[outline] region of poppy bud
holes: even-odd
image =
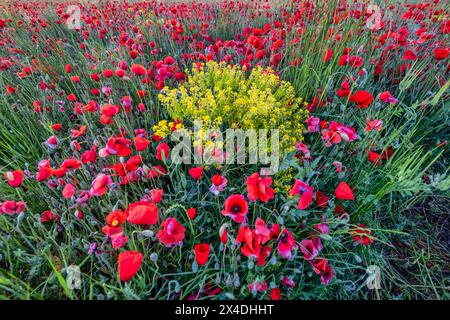
[[[202,266],[206,264],[207,263],[210,251],[210,245],[205,243],[201,243],[203,244],[196,244],[194,247],[194,251],[196,260],[198,264],[198,265]]]

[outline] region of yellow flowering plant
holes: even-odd
[[[304,122],[308,115],[306,104],[301,97],[297,97],[294,88],[289,82],[281,80],[272,69],[257,67],[248,72],[245,68],[210,61],[193,68],[188,74],[187,80],[177,88],[171,89],[165,87],[159,95],[159,99],[172,118],[192,122],[207,119],[207,124],[221,126],[226,128],[253,129],[278,129],[280,136],[280,148],[282,152],[290,151],[295,148],[295,143],[303,140]]]

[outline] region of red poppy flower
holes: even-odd
[[[175,63],[175,59],[173,57],[169,56],[165,57],[163,61],[164,61],[164,64],[171,65]]]
[[[417,59],[417,55],[412,51],[410,50],[406,50],[402,58],[402,60],[405,60],[412,61]]]
[[[69,94],[67,97],[68,100],[72,102],[74,102],[78,100],[75,94]]]
[[[109,78],[113,76],[113,70],[109,69],[107,69],[102,72],[102,73],[105,78]]]
[[[381,164],[381,156],[380,154],[376,152],[370,151],[368,155],[368,158],[371,163],[375,163],[376,166],[380,166]]]
[[[228,233],[226,229],[228,226],[228,224],[226,223],[222,225],[219,230],[219,235],[220,239],[223,244],[226,244],[228,239]]]
[[[108,104],[104,104],[106,105],[101,106],[100,111],[103,116],[112,117],[116,115],[120,110],[120,107],[116,105]]]
[[[131,58],[134,59],[139,55],[139,52],[135,50],[131,50],[129,53]]]
[[[271,239],[271,231],[267,225],[266,227],[264,220],[258,217],[255,222],[255,234],[261,244],[265,244],[267,242]]]
[[[446,58],[450,53],[450,50],[446,48],[437,48],[433,51],[436,60],[442,60]]]
[[[241,227],[239,231],[240,234],[236,240],[238,242],[244,242],[244,246],[241,249],[242,254],[247,257],[253,257],[257,259],[260,257],[261,249],[260,243],[257,236],[256,235],[249,227]]]
[[[279,288],[274,288],[270,290],[270,299],[276,301],[276,300],[280,300],[281,298],[281,293]]]
[[[350,55],[348,59],[348,63],[351,67],[356,68],[362,67],[364,63],[364,59],[361,57],[354,55]]]
[[[75,186],[74,185],[69,183],[70,184],[66,184],[62,192],[63,197],[67,199],[69,199],[75,194],[76,190]]]
[[[348,80],[346,80],[341,83],[341,87],[337,92],[338,97],[342,98],[344,97],[348,97],[350,94],[350,85]]]
[[[90,150],[86,151],[82,154],[81,159],[82,163],[86,164],[90,163],[94,163],[96,159],[97,155],[97,148],[94,144]]]
[[[125,213],[120,209],[118,209],[108,214],[105,219],[109,226],[116,227],[119,225],[123,224],[126,220],[127,217]]]
[[[94,81],[98,81],[96,82],[100,81],[100,77],[98,73],[94,73],[90,75],[90,78]]]
[[[62,124],[58,123],[56,124],[51,125],[51,128],[56,131],[60,131],[62,128]]]
[[[59,219],[58,215],[54,214],[51,210],[47,210],[42,213],[40,217],[40,222],[42,223],[49,222],[55,220],[59,220]]]
[[[55,169],[52,170],[52,175],[55,177],[61,178],[62,177],[67,173],[68,169],[67,169],[63,167]]]
[[[333,51],[331,49],[327,49],[327,50],[324,55],[322,59],[323,62],[328,62],[331,58],[333,55]]]
[[[143,137],[134,137],[133,139],[134,145],[137,151],[144,151],[150,143],[150,140],[147,139]]]
[[[145,201],[140,201],[130,204],[125,211],[125,215],[127,216],[127,221],[133,224],[148,225],[152,225],[157,223],[158,219],[158,208],[153,202]]]
[[[210,245],[205,243],[200,243],[202,244],[196,244],[194,247],[194,252],[197,263],[201,266],[205,265],[207,263],[210,251]]]
[[[120,280],[124,282],[131,280],[139,270],[144,256],[140,253],[135,251],[124,251],[119,254],[118,259],[118,265]]]
[[[321,274],[323,272],[327,270],[328,264],[328,260],[323,258],[318,257],[313,260],[310,261],[311,264],[315,273],[317,274]]]
[[[125,74],[126,74],[124,70],[120,69],[117,69],[116,68],[115,73],[116,76],[121,78],[125,76]]]
[[[284,258],[291,260],[293,258],[293,254],[292,250],[297,247],[297,245],[292,234],[288,229],[284,229],[282,233],[278,242],[277,249],[278,253]]]
[[[14,171],[5,173],[4,176],[11,187],[16,188],[20,186],[22,184],[23,180],[23,172],[20,170],[16,170]]]
[[[363,245],[367,245],[372,244],[375,240],[371,235],[371,230],[366,227],[365,225],[359,223],[358,227],[353,228],[349,230],[350,235],[352,236],[354,241],[359,243]]]
[[[235,222],[242,223],[245,219],[248,209],[248,204],[243,195],[239,194],[234,194],[236,195],[232,195],[227,198],[224,204],[226,209],[221,211],[224,216],[228,216],[232,218]]]
[[[161,201],[163,193],[163,190],[161,189],[151,189],[150,192],[151,197],[151,201],[154,203],[159,203]]]
[[[59,140],[56,136],[52,136],[48,138],[44,143],[47,147],[51,149],[55,149],[59,144]]]
[[[266,263],[266,258],[270,256],[272,253],[272,252],[271,248],[267,245],[261,249],[260,254],[257,260],[257,265],[260,266],[264,266]]]
[[[351,188],[344,182],[340,182],[338,186],[335,191],[335,195],[337,199],[346,200],[354,200],[354,194]]]
[[[102,231],[106,236],[110,237],[115,234],[122,232],[123,232],[124,229],[123,226],[111,227],[113,226],[107,225],[102,227]]]
[[[191,177],[195,180],[199,180],[201,177],[203,173],[203,167],[195,167],[190,169],[189,168],[189,173]]]
[[[327,266],[327,267],[323,273],[321,275],[321,283],[325,285],[328,285],[331,280],[333,279],[334,275],[334,270],[329,266]]]
[[[219,174],[215,174],[211,179],[211,181],[216,187],[222,184],[224,180],[224,177],[223,176]]]
[[[304,255],[304,259],[307,260],[312,260],[316,258],[319,253],[319,248],[317,248],[313,240],[309,239],[305,239],[300,242],[300,249]]]
[[[162,230],[158,231],[157,236],[160,242],[166,246],[170,246],[178,244],[184,240],[185,234],[185,228],[174,218],[168,218],[161,223]]]
[[[268,202],[269,200],[274,198],[274,190],[270,186],[272,182],[272,178],[267,177],[262,179],[257,172],[248,177],[246,181],[248,197],[250,201],[254,201],[259,200],[263,202]]]
[[[17,89],[13,87],[8,84],[6,86],[6,94],[9,95],[10,95],[16,91]]]
[[[389,91],[385,91],[385,92],[380,93],[379,97],[381,101],[385,103],[389,103],[396,104],[398,101],[398,99],[397,99],[393,96],[392,95]]]
[[[36,175],[36,180],[40,182],[45,180],[52,176],[53,172],[52,168],[48,167],[43,167],[39,169]]]
[[[147,93],[145,90],[137,90],[137,93],[140,98],[144,98]]]
[[[67,158],[69,159],[64,160],[62,164],[61,163],[61,168],[64,168],[68,170],[76,170],[80,168],[82,164],[82,163],[80,160],[72,158]]]
[[[110,155],[116,155],[120,157],[126,157],[131,155],[132,151],[130,147],[131,141],[128,139],[120,137],[116,138],[111,136],[108,140],[106,147],[100,150],[99,154],[102,158],[103,157]]]
[[[146,177],[148,179],[156,178],[161,176],[167,173],[167,170],[163,167],[160,165],[156,165],[158,166],[154,166],[149,169],[147,174]]]
[[[366,108],[371,104],[373,100],[373,96],[369,92],[361,90],[362,91],[357,91],[353,94],[350,96],[349,101],[352,102],[356,103],[358,108]]]
[[[165,142],[161,143],[157,146],[156,151],[157,152],[156,157],[159,160],[168,159],[169,155],[169,151],[170,151],[169,147]]]
[[[134,75],[139,76],[145,76],[147,73],[146,68],[143,66],[139,64],[133,64],[131,67],[131,71]]]
[[[367,116],[366,121],[366,132],[370,132],[372,130],[378,131],[381,130],[383,121],[379,119],[370,120],[370,116]]]
[[[6,201],[2,203],[0,203],[0,213],[12,215],[13,214],[19,214],[23,212],[26,206],[25,202],[19,201],[18,202],[14,201]]]
[[[193,220],[195,218],[196,212],[196,208],[190,208],[186,210],[188,216],[190,220]]]
[[[329,197],[324,195],[323,192],[319,191],[317,191],[315,201],[318,206],[322,208],[325,208],[328,204]]]
[[[72,129],[70,130],[72,134],[71,137],[73,138],[80,137],[86,132],[87,126],[85,125],[80,126],[78,129]]]

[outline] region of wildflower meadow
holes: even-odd
[[[13,0],[0,3],[0,299],[143,300],[185,300],[448,299],[450,284],[449,177],[450,99],[450,2],[443,0],[277,0],[196,0],[174,1],[152,0],[45,1]]]

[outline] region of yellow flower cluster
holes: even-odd
[[[163,138],[167,135],[173,131],[180,130],[178,129],[183,129],[183,124],[181,123],[174,122],[170,122],[167,120],[162,120],[157,123],[159,124],[154,125],[152,129],[153,129],[154,134],[162,138]]]
[[[187,81],[179,87],[175,89],[164,88],[159,95],[160,101],[167,109],[172,118],[190,121],[203,120],[207,116],[210,124],[213,119],[226,128],[255,129],[279,129],[280,135],[280,146],[282,151],[289,151],[295,149],[295,142],[303,140],[304,121],[309,115],[302,98],[296,97],[294,89],[289,82],[283,81],[269,68],[264,69],[260,67],[254,68],[250,73],[238,66],[232,66],[222,63],[210,61],[198,68],[194,66],[192,71],[188,75]]]
[[[294,181],[295,173],[296,175],[296,170],[292,167],[288,168],[288,169],[280,171],[277,172],[274,178],[274,188],[275,192],[283,193],[285,195],[289,198],[291,198],[292,197],[288,194]]]
[[[163,138],[168,134],[170,133],[170,128],[167,120],[161,120],[157,124],[153,126],[153,130],[154,134],[162,138]]]
[[[200,119],[195,119],[201,121],[201,126],[200,130],[196,131],[194,135],[194,147],[201,147],[205,148],[204,152],[213,153],[215,148],[222,149],[223,147],[223,141],[215,141],[215,137],[221,134],[219,129],[222,122],[222,117],[216,117],[215,119],[211,119],[207,114]]]

